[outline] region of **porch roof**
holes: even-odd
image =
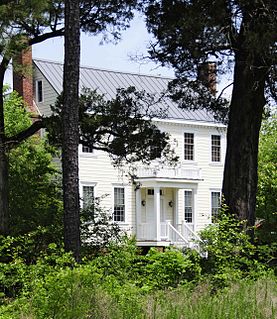
[[[191,188],[196,188],[198,184],[198,182],[204,180],[202,179],[196,179],[182,178],[162,177],[143,177],[141,178],[135,178],[135,182],[136,182],[140,183],[140,187],[143,188],[151,188],[155,187],[166,188],[176,188],[180,189]]]

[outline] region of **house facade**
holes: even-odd
[[[175,166],[160,165],[159,161],[153,161],[149,166],[137,165],[133,173],[135,177],[131,180],[128,176],[127,168],[116,168],[112,165],[109,155],[102,151],[93,150],[87,147],[79,145],[79,173],[81,205],[86,205],[92,198],[101,197],[101,205],[110,210],[115,221],[124,229],[130,233],[136,235],[138,246],[167,246],[171,245],[186,246],[192,245],[192,240],[198,237],[197,232],[212,222],[212,217],[218,212],[222,183],[226,143],[226,127],[222,124],[215,121],[212,115],[203,110],[191,111],[180,109],[169,99],[166,103],[167,111],[167,118],[154,120],[159,129],[169,133],[172,146],[180,159]],[[158,77],[96,69],[87,67],[80,67],[80,88],[84,87],[94,89],[103,94],[109,99],[115,96],[116,89],[134,86],[138,90],[143,90],[147,92],[157,94],[166,89],[169,79]],[[33,89],[34,103],[41,114],[46,116],[51,114],[50,105],[53,105],[62,88],[62,64],[43,60],[33,60]]]

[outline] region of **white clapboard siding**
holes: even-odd
[[[211,191],[220,191],[222,187],[223,171],[225,155],[226,141],[226,128],[222,125],[217,125],[211,122],[186,120],[179,119],[177,120],[169,119],[171,120],[157,120],[156,123],[161,130],[169,133],[172,147],[175,149],[176,154],[179,158],[178,165],[186,169],[196,168],[201,170],[201,180],[197,181],[188,181],[187,186],[194,191],[195,224],[197,232],[211,222]],[[129,229],[130,233],[135,234],[136,228],[135,193],[134,186],[125,174],[128,172],[123,172],[113,166],[109,157],[106,153],[100,151],[96,151],[92,154],[82,152],[80,146],[79,153],[79,172],[80,188],[84,185],[94,185],[94,193],[96,197],[103,197],[101,204],[112,213],[113,205],[113,187],[125,187],[125,213],[126,219],[122,226]],[[51,114],[50,105],[54,104],[58,95],[57,92],[37,67],[34,67],[34,89],[36,81],[43,80],[43,102],[36,102],[41,113],[47,116]],[[194,133],[194,151],[195,157],[193,161],[184,161],[184,133]],[[211,135],[221,135],[221,163],[215,163],[211,162]],[[166,188],[164,192],[165,219],[172,219],[173,212],[173,208],[169,206],[169,202],[174,198],[174,188]],[[178,204],[178,211],[177,222],[180,223],[184,218],[184,189],[178,189],[178,203],[174,203],[174,207]],[[141,219],[142,223],[146,223],[146,208],[141,206]],[[142,188],[141,193],[142,200],[147,197],[145,188]]]

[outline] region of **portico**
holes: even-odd
[[[136,190],[136,230],[138,245],[168,246],[175,242],[188,242],[188,228],[193,232],[193,225],[185,225],[184,214],[184,207],[180,204],[182,201],[180,197],[183,193],[179,190],[193,189],[195,195],[197,192],[197,187],[200,180],[201,182],[201,171],[198,169],[162,168],[157,168],[138,169],[137,176],[135,180],[137,185]]]

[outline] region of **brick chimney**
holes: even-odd
[[[214,62],[205,62],[198,66],[198,80],[200,80],[203,84],[203,85],[207,87],[214,96],[216,93],[216,63]]]
[[[18,56],[14,58],[13,69],[14,67],[13,76],[13,89],[18,92],[20,96],[22,96],[29,109],[33,113],[38,113],[33,103],[33,88],[32,65],[32,49],[33,48],[29,47],[22,51]]]

